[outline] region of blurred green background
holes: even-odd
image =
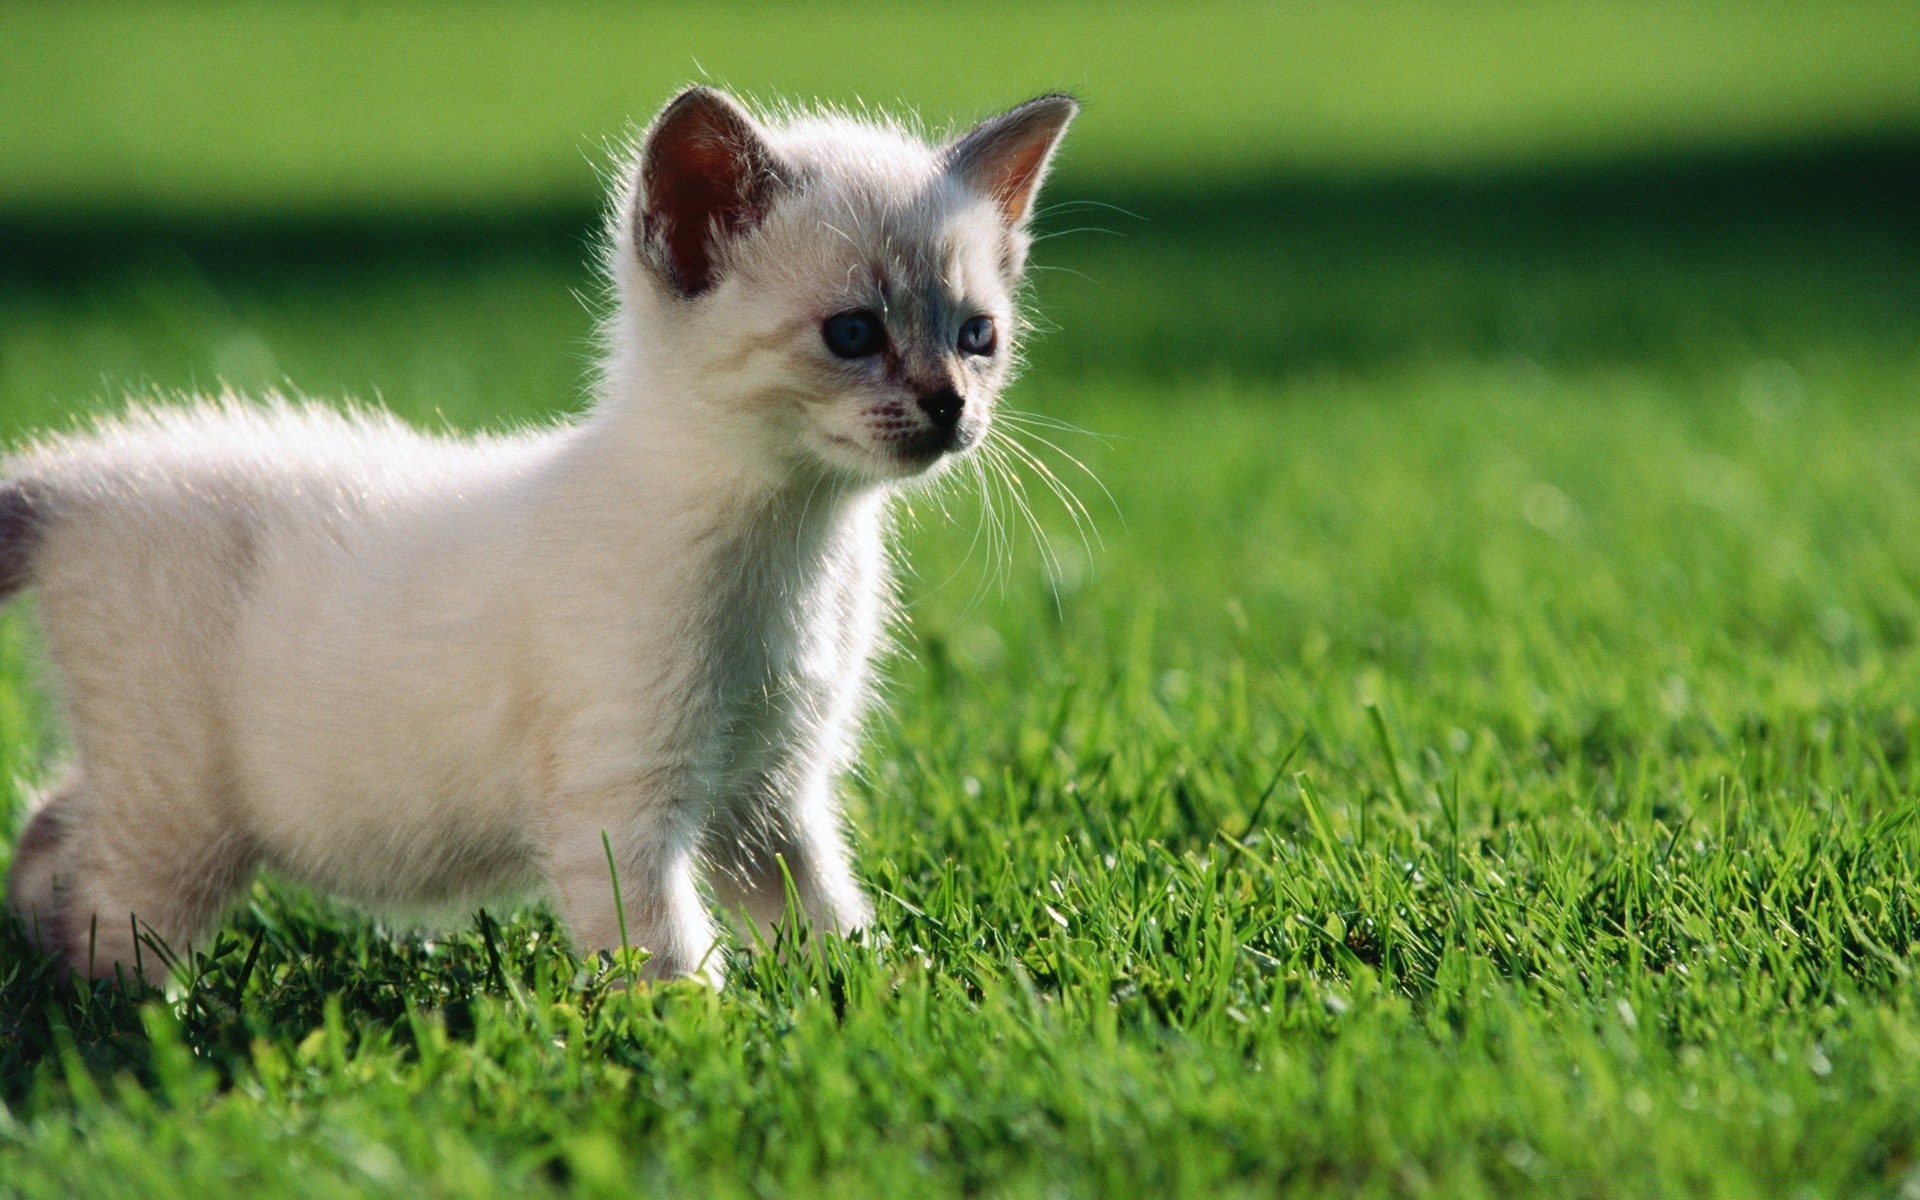
[[[773,102],[818,100],[919,112],[932,129],[949,128],[1045,88],[1073,88],[1087,103],[1047,199],[1116,206],[1055,208],[1039,310],[1070,334],[1043,347],[1044,379],[1079,372],[1264,378],[1433,357],[1583,362],[1760,354],[1785,334],[1905,342],[1912,334],[1911,208],[1920,99],[1920,22],[1911,3],[1462,3],[1116,5],[1031,4],[794,6],[23,4],[0,7],[0,213],[5,405],[63,406],[127,384],[294,383],[316,393],[379,391],[404,408],[431,404],[463,419],[571,405],[583,311],[565,292],[595,287],[583,266],[611,146],[681,84],[706,79]],[[117,317],[78,324],[61,304]]]
[[[1270,377],[1432,356],[1586,361],[1760,353],[1792,323],[1820,336],[1905,342],[1912,334],[1911,207],[1920,98],[1920,26],[1911,3],[1481,3],[1085,5],[1071,4],[785,6],[24,4],[0,7],[0,294],[6,410],[59,408],[129,384],[294,383],[316,393],[379,391],[404,408],[430,404],[465,419],[571,405],[584,311],[565,294],[595,286],[582,268],[611,146],[679,85],[704,78],[762,98],[904,108],[945,129],[1045,88],[1071,87],[1087,102],[1048,198],[1115,205],[1056,209],[1039,310],[1071,334],[1043,347],[1044,372]]]
[[[974,1195],[1005,1178],[1207,1194],[1663,1194],[1908,1194],[1920,1185],[1919,894],[1920,724],[1920,5],[1807,1],[820,4],[816,5],[10,4],[0,7],[0,443],[142,394],[228,385],[380,400],[422,424],[489,429],[579,408],[601,289],[592,261],[608,149],[682,84],[705,79],[762,99],[912,110],[937,131],[1063,86],[1085,101],[1042,203],[1029,372],[1013,392],[1030,448],[1080,500],[1026,472],[1032,522],[1003,484],[914,498],[903,652],[850,803],[893,946],[852,970],[850,1036],[778,967],[594,1044],[612,1060],[663,1040],[647,1097],[591,1081],[481,1112],[395,1054],[389,1092],[309,1061],[328,994],[377,1046],[394,1004],[365,944],[324,942],[339,913],[286,919],[332,950],[284,955],[278,900],[245,917],[274,936],[236,1016],[188,1006],[189,1043],[234,1086],[205,1180],[241,1161],[278,1169],[257,1128],[300,1106],[248,1108],[274,1054],[307,1064],[337,1137],[384,1144],[391,1110],[423,1113],[407,1172],[478,1160],[516,1195],[530,1166],[707,1188],[739,1144],[755,1152],[716,1192],[846,1180],[855,1195],[910,1167]],[[172,1117],[111,1097],[68,1136],[48,1057],[80,1015],[0,970],[0,1102],[0,1136],[54,1196],[70,1155],[133,1172]],[[0,619],[0,778],[37,779],[58,742],[19,609]],[[586,1005],[563,972],[533,1010],[485,1009],[504,1042],[461,1044],[481,1074],[513,1044],[550,1070],[547,1027]],[[732,1130],[732,1116],[807,1113],[822,1093],[879,1105],[786,1141]],[[95,1013],[85,1050],[107,1064],[156,1025]],[[359,1180],[350,1148],[313,1178]]]
[[[1792,140],[1911,130],[1920,46],[1911,4],[1627,0],[1606,4],[1455,2],[1113,4],[984,2],[960,8],[892,3],[845,5],[227,4],[12,5],[0,20],[9,66],[0,85],[0,195],[8,205],[188,213],[479,212],[592,205],[599,191],[581,161],[679,85],[701,78],[768,99],[820,99],[919,110],[938,126],[1046,88],[1073,88],[1090,104],[1065,169],[1074,190],[1264,184],[1285,176],[1362,176],[1600,160],[1624,153],[1770,148]]]

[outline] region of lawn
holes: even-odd
[[[14,926],[0,927],[0,1195],[689,1195],[1920,1196],[1920,221],[1920,27],[1909,6],[1686,3],[1225,6],[1090,16],[1068,6],[871,9],[676,11],[654,18],[563,10],[18,7],[0,8],[0,38],[24,66],[0,72],[0,442],[140,392],[234,384],[380,399],[425,425],[488,429],[577,409],[592,322],[593,149],[698,70],[763,93],[915,100],[935,123],[1066,82],[1090,96],[1043,225],[1023,437],[1075,500],[1028,470],[1025,500],[966,480],[911,501],[908,615],[848,804],[879,915],[876,938],[734,957],[728,987],[619,988],[617,973],[570,956],[547,913],[497,910],[438,936],[395,935],[301,890],[263,880],[192,978],[163,999],[59,990]],[[61,740],[23,605],[0,617],[0,858]]]

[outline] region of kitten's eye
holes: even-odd
[[[879,352],[886,343],[885,329],[880,317],[870,310],[858,310],[826,318],[822,325],[823,340],[831,352],[844,359],[855,359],[868,357]]]
[[[968,320],[961,328],[958,340],[958,348],[965,354],[985,356],[993,352],[996,339],[996,328],[992,316],[978,315]]]

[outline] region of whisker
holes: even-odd
[[[1062,457],[1087,476],[1094,484],[1100,488],[1122,525],[1123,529],[1127,527],[1126,518],[1115,497],[1096,473],[1078,458],[1054,442],[1028,428],[1026,434]]]
[[[995,534],[993,567],[997,577],[997,585],[1004,591],[1011,578],[1012,552],[1012,538],[1008,529],[1004,512],[997,506],[990,509],[995,523]],[[1006,464],[998,446],[991,441],[982,446],[982,474],[987,483],[990,505],[993,494],[1008,486]]]
[[[1023,427],[1036,427],[1088,437],[1105,444],[1109,444],[1120,441],[1135,442],[1147,440],[1139,437],[1107,433],[1086,428],[1050,415],[1009,408],[1003,405],[997,412],[997,419],[1009,421]]]
[[[1078,269],[1048,264],[1030,264],[1026,270],[1033,272],[1055,272],[1072,275],[1090,283],[1094,282],[1093,277]]]
[[[987,556],[990,564],[994,555],[992,526],[994,521],[990,497],[987,493],[982,464],[976,458],[967,461],[967,470],[972,473],[984,505],[984,519],[975,526],[973,536],[962,559],[947,576],[930,590],[930,594],[942,591],[953,583],[974,557],[984,537],[987,542]],[[978,601],[982,589],[977,584],[975,590],[962,609],[968,613]],[[953,518],[946,512],[944,498],[941,503],[943,513],[950,522]]]
[[[1058,552],[1052,545],[1025,495],[1024,487],[1016,473],[1008,471],[1005,476],[1008,480],[1010,497],[1024,517],[1048,572],[1050,590],[1058,613],[1064,618],[1064,607],[1059,584],[1065,576],[1065,569]],[[1011,447],[1017,452],[1020,447],[1004,439],[999,444],[1004,447]]]
[[[1151,218],[1110,203],[1089,198],[1076,198],[1059,201],[1042,207],[1036,213],[1036,218],[1044,218],[1054,214],[1090,208],[1097,208],[1116,213],[1138,221],[1147,222]]]
[[[1089,540],[1105,547],[1090,513],[1076,495],[1032,452],[1009,436],[1005,442],[1012,451],[1039,473],[1042,480],[1066,509],[1087,552],[1091,556],[1094,546]]]
[[[1097,226],[1078,226],[1060,230],[1055,230],[1033,235],[1031,239],[1032,243],[1036,244],[1059,237],[1083,233],[1097,233],[1117,237],[1127,236],[1120,231]]]
[[[982,445],[983,466],[990,480],[996,503],[994,511],[996,524],[995,585],[1003,595],[1011,585],[1016,557],[1012,518],[1009,514],[1022,511],[1021,484],[1012,464],[998,439],[991,437]]]
[[[982,497],[992,534],[987,565],[975,594],[975,603],[979,602],[991,587],[1004,596],[1011,576],[1009,560],[1010,540],[1004,512],[996,494],[1003,485],[996,460],[991,455],[982,455],[979,468],[982,485]]]

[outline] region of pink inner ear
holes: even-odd
[[[992,174],[982,187],[998,204],[1007,223],[1014,226],[1025,220],[1037,192],[1041,174],[1053,146],[1052,137],[1046,137],[1017,145],[1002,159],[992,163]]]
[[[644,167],[645,198],[643,241],[663,251],[674,283],[689,296],[707,290],[716,280],[720,243],[745,231],[765,217],[774,180],[771,157],[743,113],[715,92],[695,91],[672,104],[648,142]]]
[[[1025,223],[1053,151],[1078,107],[1071,97],[1057,94],[1038,98],[987,121],[957,141],[948,152],[952,169],[971,187],[993,199],[1010,227]]]

